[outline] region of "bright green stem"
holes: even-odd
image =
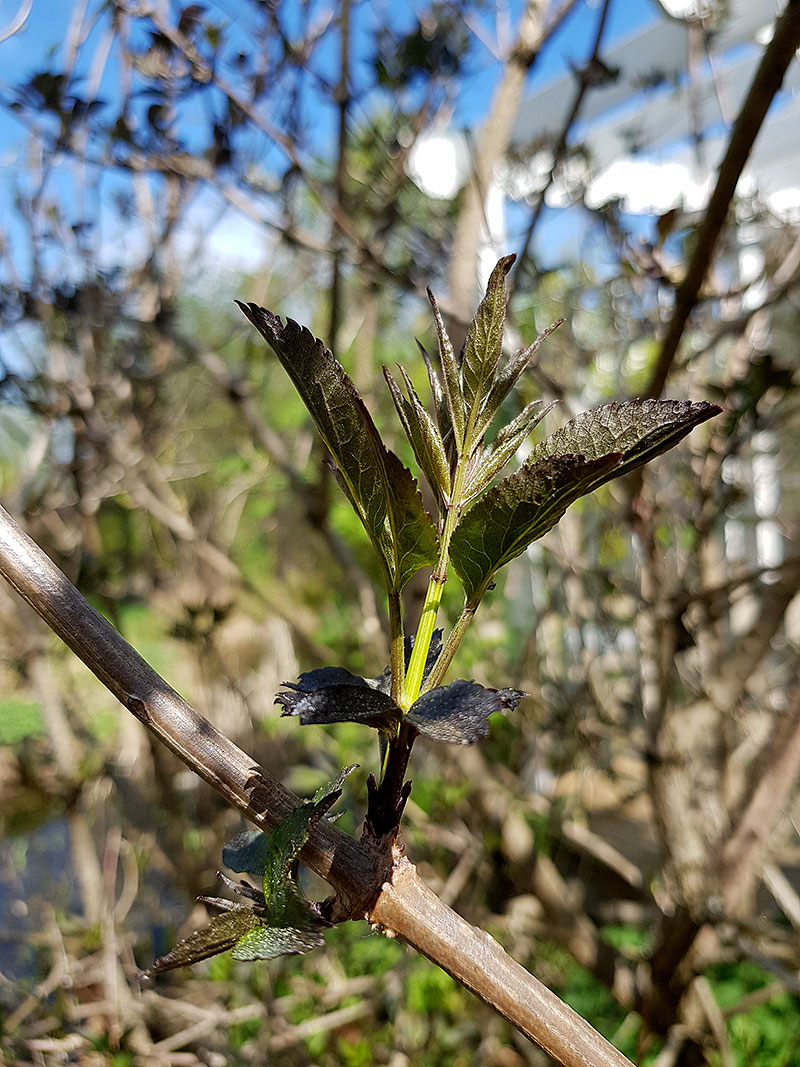
[[[424,669],[435,626],[436,618],[442,598],[446,576],[446,561],[443,577],[437,577],[439,570],[438,564],[431,579],[430,579],[405,680],[405,704],[400,705],[407,711],[419,694],[422,683]]]
[[[423,679],[423,674],[447,577],[449,558],[449,544],[461,513],[460,503],[466,471],[466,457],[462,457],[455,474],[452,496],[453,502],[448,510],[442,535],[438,560],[430,579],[405,679],[405,703],[400,706],[406,711],[419,695]]]
[[[441,653],[432,671],[426,680],[422,691],[426,692],[440,685],[473,618],[478,604],[473,605],[467,604],[463,609],[455,625],[450,633]]]

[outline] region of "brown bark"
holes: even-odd
[[[411,864],[365,842],[356,842],[323,819],[313,831],[302,853],[303,861],[337,890],[337,918],[365,918],[404,939],[487,1002],[564,1067],[631,1067],[630,1062],[579,1016],[512,959],[488,935],[472,927],[423,885]],[[0,573],[113,693],[150,731],[231,804],[255,824],[267,828],[275,826],[300,801],[184,701],[89,604],[48,557],[25,534],[4,509],[0,508]]]

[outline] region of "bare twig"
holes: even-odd
[[[742,905],[757,878],[759,867],[758,859],[763,855],[771,831],[788,800],[800,772],[800,684],[796,684],[790,697],[789,706],[781,712],[773,734],[753,770],[745,804],[725,845],[722,856],[721,884],[726,910],[735,913]]]
[[[509,287],[509,301],[517,290],[524,266],[528,258],[535,230],[545,205],[545,196],[553,181],[567,149],[570,133],[580,113],[585,97],[591,89],[603,84],[608,75],[607,69],[601,60],[600,51],[610,6],[610,0],[604,0],[598,20],[592,50],[589,58],[583,66],[575,72],[578,83],[570,110],[552,151],[552,162],[544,184],[537,194],[537,200],[532,212],[515,268]]]
[[[676,291],[674,309],[663,340],[657,364],[646,395],[653,397],[660,396],[665,385],[689,316],[697,303],[700,291],[725,221],[736,187],[753,145],[771,104],[782,84],[785,73],[800,43],[800,0],[788,0],[782,16],[777,20],[772,38],[766,48],[732,132],[728,147],[719,169],[717,182],[697,234],[695,250],[683,281]]]

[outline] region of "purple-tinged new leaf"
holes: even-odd
[[[511,255],[500,259],[490,275],[485,295],[467,330],[462,367],[462,384],[467,423],[465,449],[470,452],[471,444],[480,440],[482,433],[476,431],[480,415],[490,392],[501,356],[507,301],[505,279],[516,257]]]
[[[355,685],[329,685],[311,692],[292,691],[279,694],[275,701],[283,706],[283,715],[298,716],[303,725],[348,722],[362,723],[382,731],[389,731],[401,719],[401,711],[389,695],[367,686]]]
[[[443,374],[443,383],[446,400],[454,435],[456,451],[459,456],[463,450],[466,421],[466,414],[461,382],[460,369],[437,302],[429,288],[427,294],[433,312],[438,341],[439,353]]]
[[[355,685],[368,687],[369,683],[363,677],[355,675],[343,667],[329,666],[302,673],[298,678],[296,683],[283,683],[284,687],[301,692],[308,693],[318,689],[334,685]]]
[[[335,463],[341,483],[367,532],[382,564],[388,590],[398,591],[420,567],[432,564],[436,557],[436,533],[431,519],[425,510],[414,479],[398,458],[385,447],[354,384],[330,351],[306,329],[289,319],[284,323],[271,312],[254,304],[237,302],[242,311],[272,347],[299,393]]]
[[[488,719],[491,714],[515,709],[519,701],[525,694],[515,689],[488,689],[473,681],[459,679],[447,686],[433,689],[419,697],[409,710],[407,720],[414,725],[419,732],[435,740],[455,744],[469,744],[489,735]]]
[[[671,400],[637,400],[616,402],[582,413],[554,433],[533,450],[532,461],[566,453],[579,453],[592,460],[616,451],[623,454],[619,465],[593,486],[625,474],[674,446],[696,426],[721,412],[721,407],[709,403]]]

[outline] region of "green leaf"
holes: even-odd
[[[502,469],[530,434],[552,408],[554,404],[545,405],[543,401],[533,401],[510,423],[499,431],[494,441],[484,452],[479,465],[470,479],[465,491],[467,501],[477,496]]]
[[[441,383],[427,351],[421,343],[417,341],[418,347],[422,356],[428,376],[433,403],[440,434],[447,450],[448,443],[454,446],[453,428],[449,410]]]
[[[268,835],[268,848],[265,860],[264,879],[264,895],[268,918],[271,918],[273,903],[277,898],[281,885],[287,881],[292,867],[313,828],[333,805],[342,791],[337,789],[324,795],[320,801],[314,800],[296,806]]]
[[[350,765],[316,791],[313,800],[295,807],[271,833],[253,830],[238,835],[223,848],[223,862],[237,873],[263,874],[264,894],[244,881],[236,883],[220,874],[225,884],[235,892],[257,903],[255,908],[219,898],[200,897],[207,903],[225,910],[204,928],[178,943],[171,952],[156,961],[148,973],[153,974],[193,963],[232,948],[233,958],[242,960],[269,959],[279,956],[306,952],[324,943],[321,931],[329,925],[301,894],[289,875],[292,866],[315,824],[322,818],[341,794],[341,785],[357,765]]]
[[[400,367],[405,382],[408,400],[402,393],[398,384],[385,366],[383,373],[389,387],[397,412],[418,462],[438,500],[445,505],[449,501],[450,489],[450,467],[440,431],[420,401],[406,372]]]
[[[158,974],[178,967],[190,965],[230,949],[245,935],[260,924],[261,920],[254,910],[243,905],[232,905],[230,909],[212,919],[208,926],[191,934],[186,938],[178,942],[172,950],[164,956],[157,959],[146,973],[149,975]]]
[[[476,426],[476,434],[479,438],[486,430],[502,404],[541,345],[565,320],[559,319],[539,334],[531,345],[514,353],[505,366],[498,372]]]
[[[224,846],[222,852],[222,862],[229,869],[237,873],[245,873],[255,876],[262,877],[265,871],[269,844],[269,835],[263,831],[257,830],[248,830],[242,832]]]
[[[537,461],[528,460],[521,468],[487,491],[464,515],[455,530],[450,545],[451,561],[464,588],[468,603],[476,605],[489,585],[496,571],[516,557],[557,523],[571,503],[587,492],[620,463],[621,453],[613,453],[601,458],[588,461],[581,455],[554,456]]]
[[[470,451],[471,441],[478,441],[481,435],[475,432],[478,417],[488,397],[502,353],[502,345],[507,303],[505,279],[516,257],[512,255],[501,258],[491,273],[484,298],[468,328],[461,371],[464,402],[467,415],[467,426],[465,438],[465,450]]]
[[[460,369],[437,302],[429,288],[427,294],[433,312],[438,341],[440,360],[443,372],[443,382],[446,401],[453,429],[456,451],[460,455],[463,450],[466,424],[466,414],[460,376]]]
[[[312,800],[319,805],[333,795],[337,799],[341,794],[342,786],[349,775],[358,768],[359,764],[353,764],[347,766],[340,771],[335,778],[329,781],[317,789]]]
[[[513,689],[488,689],[473,681],[459,679],[447,686],[435,688],[419,697],[409,710],[407,720],[415,726],[417,730],[435,740],[457,744],[470,744],[489,734],[488,718],[491,714],[515,709],[519,701],[525,694],[521,691]]]
[[[488,491],[462,518],[451,540],[451,558],[469,602],[477,603],[497,571],[555,525],[572,502],[610,480],[634,469],[674,445],[695,426],[720,412],[720,408],[705,402],[636,400],[598,408],[578,416],[535,448],[522,468]]]
[[[435,563],[437,547],[436,533],[432,520],[425,510],[414,479],[398,458],[384,446],[364,403],[354,384],[330,351],[305,328],[288,318],[285,325],[271,312],[254,304],[237,302],[240,308],[271,346],[296,387],[336,465],[338,479],[362,522],[383,566],[387,589],[398,592],[420,567]]]
[[[531,460],[568,453],[580,453],[588,459],[595,459],[612,452],[622,452],[621,464],[592,486],[627,473],[674,446],[696,426],[721,412],[721,407],[709,403],[671,400],[636,400],[614,403],[582,413],[535,448]]]
[[[237,943],[232,952],[233,957],[241,960],[268,959],[283,955],[301,954],[324,944],[323,930],[330,925],[316,913],[291,880],[287,880],[277,888],[264,918],[257,926],[253,926]]]
[[[290,927],[283,927],[259,924],[246,933],[234,946],[231,953],[232,957],[242,961],[267,960],[287,955],[302,954],[325,944],[322,932],[324,924],[313,930],[301,930]]]

